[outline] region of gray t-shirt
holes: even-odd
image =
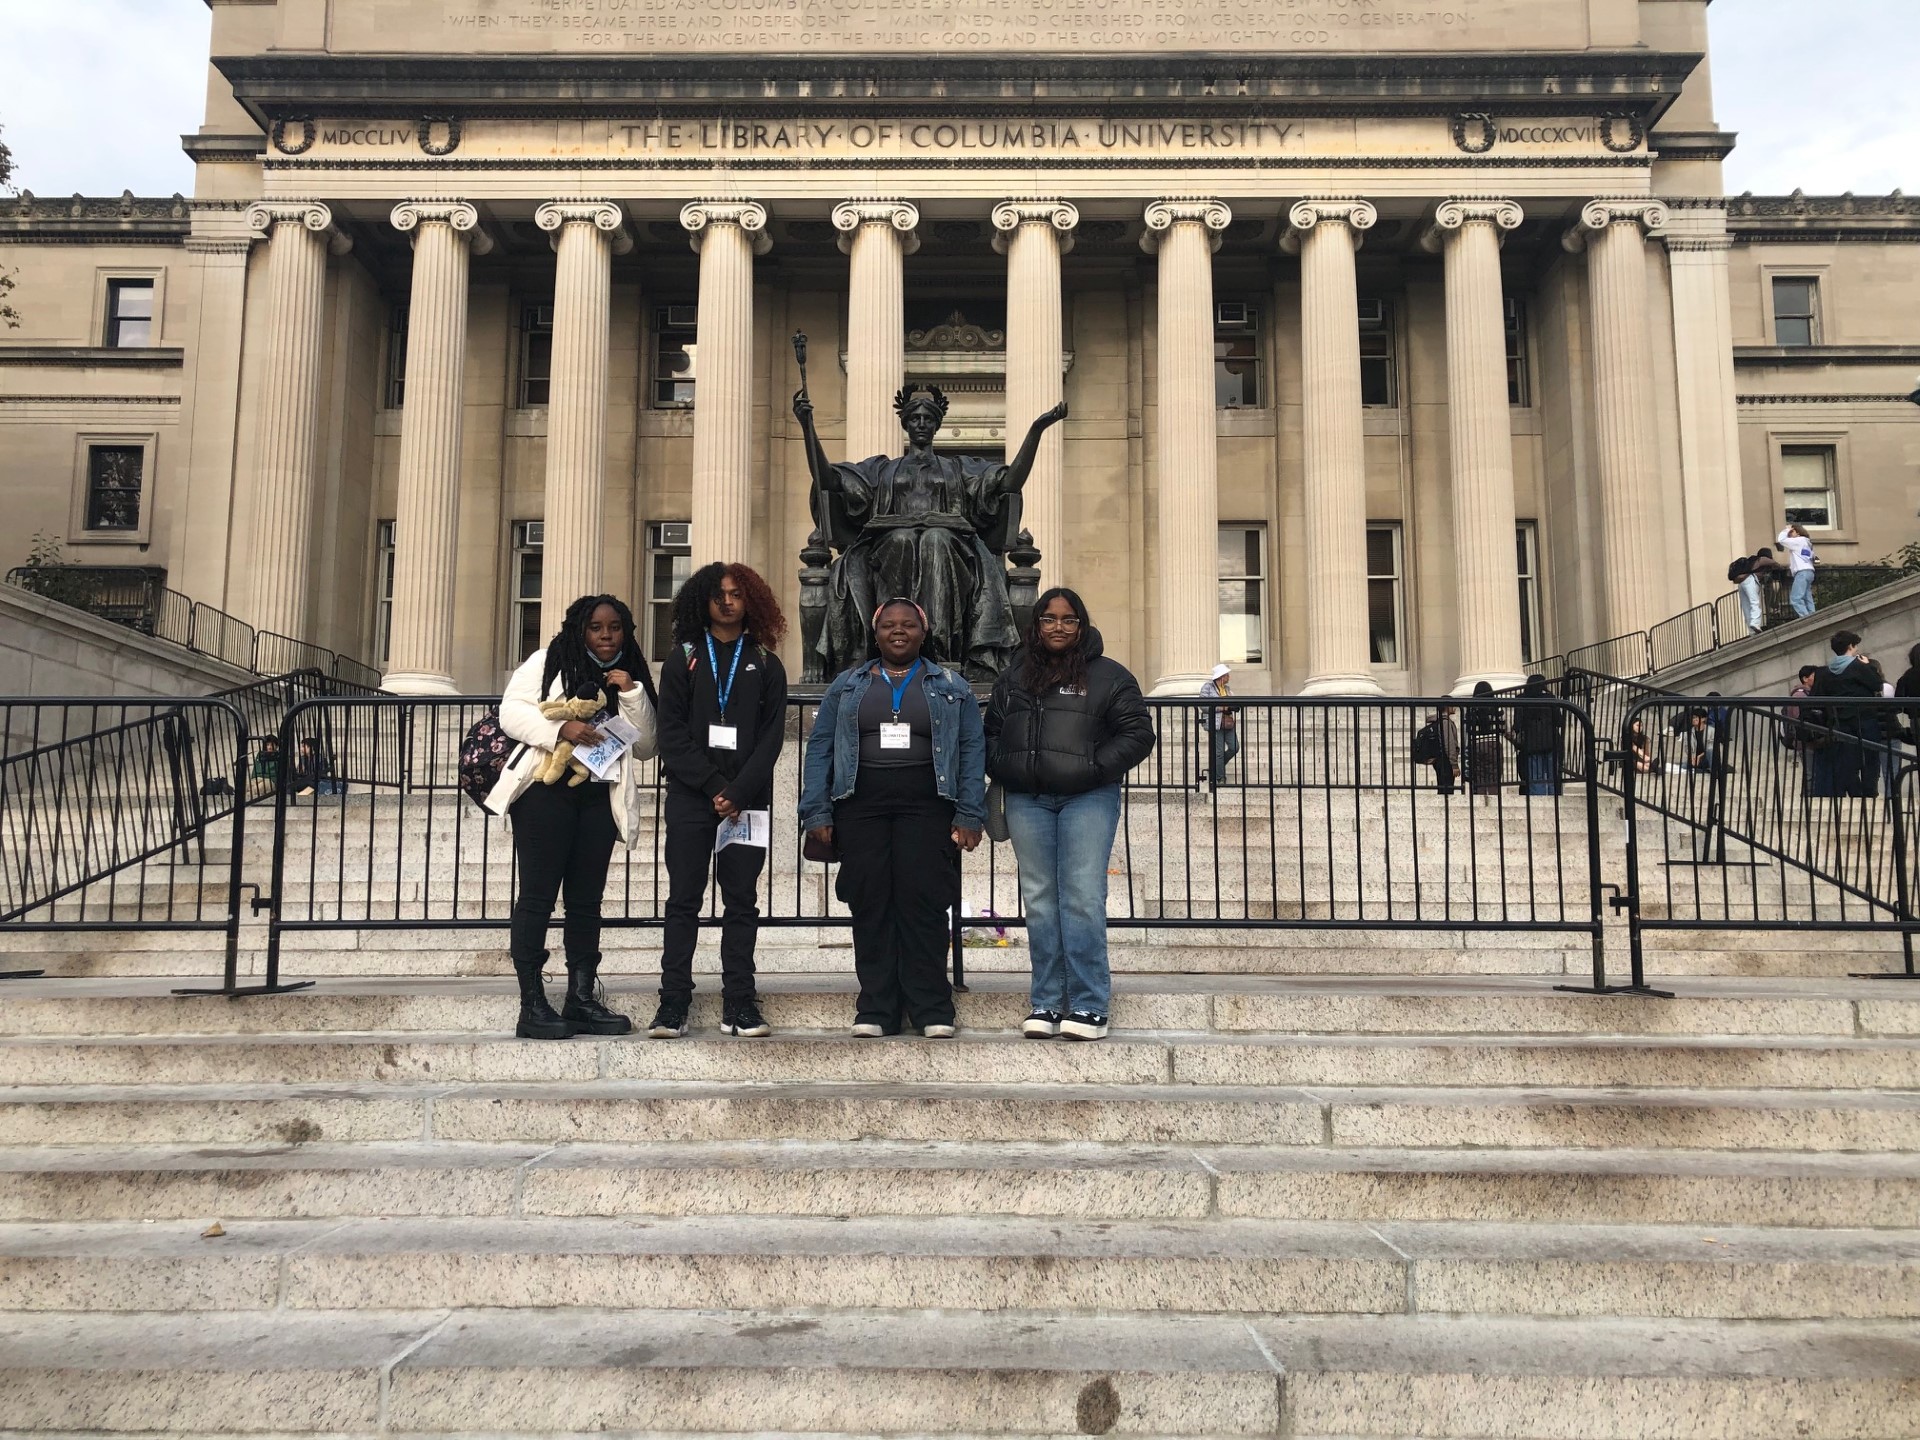
[[[875,674],[861,703],[858,715],[860,731],[860,766],[879,768],[906,768],[932,764],[931,719],[922,674],[916,674],[904,690],[899,720],[911,728],[911,746],[906,749],[882,749],[880,725],[893,721],[891,684],[883,669]]]

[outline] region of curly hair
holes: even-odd
[[[622,653],[612,668],[627,670],[641,686],[651,702],[657,704],[657,693],[630,609],[612,594],[582,596],[569,605],[558,633],[548,642],[541,693],[548,694],[556,678],[564,677],[568,696],[604,691],[605,670],[589,653],[585,637],[587,622],[601,605],[612,607],[624,628],[625,636]]]
[[[746,631],[763,649],[777,649],[787,630],[787,621],[769,585],[754,569],[740,563],[713,562],[694,572],[676,593],[671,608],[671,637],[675,644],[692,644],[708,631],[710,621],[709,605],[717,597],[722,579],[731,579],[742,595]]]
[[[1035,697],[1057,688],[1084,691],[1094,644],[1094,633],[1087,608],[1079,595],[1067,587],[1054,587],[1043,593],[1035,604],[1024,642],[1024,660],[1021,672],[1021,685]],[[1040,617],[1056,598],[1065,600],[1081,623],[1074,645],[1062,654],[1054,654],[1043,643]]]

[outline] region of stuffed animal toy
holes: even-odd
[[[593,777],[583,763],[574,758],[575,747],[572,743],[562,740],[556,746],[535,777],[541,784],[554,785],[571,771],[567,784],[575,788]],[[539,707],[544,718],[564,722],[568,720],[590,721],[603,707],[603,700],[597,694],[593,696],[542,701]]]

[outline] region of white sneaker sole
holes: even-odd
[[[647,1032],[649,1038],[660,1039],[683,1038],[687,1032],[687,1026],[677,1028],[661,1027],[651,1027]]]
[[[746,1038],[760,1038],[770,1036],[771,1030],[769,1025],[763,1025],[756,1027],[742,1027],[723,1024],[720,1028],[721,1034]]]
[[[1058,1038],[1079,1041],[1093,1041],[1105,1038],[1108,1032],[1107,1025],[1092,1026],[1079,1022],[1065,1021],[1061,1026]]]
[[[934,1039],[953,1038],[956,1032],[956,1027],[951,1025],[929,1025],[922,1029],[923,1038]]]
[[[1025,1038],[1048,1039],[1054,1038],[1059,1032],[1057,1026],[1047,1022],[1028,1020],[1023,1022],[1022,1029],[1022,1034]]]
[[[884,1038],[884,1028],[878,1024],[860,1023],[854,1025],[851,1030],[852,1036],[856,1038]]]

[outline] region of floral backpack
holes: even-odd
[[[485,810],[487,799],[519,745],[501,726],[498,707],[489,710],[474,722],[465,735],[458,754],[458,786],[476,805]]]

